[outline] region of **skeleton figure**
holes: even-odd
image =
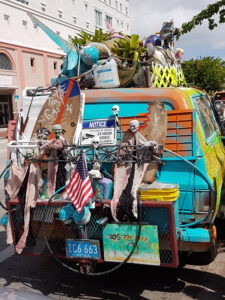
[[[139,122],[140,121],[135,120],[131,120],[130,123],[130,131],[134,133],[138,130],[140,125]]]
[[[93,147],[96,149],[98,149],[100,146],[100,140],[99,136],[95,136],[92,140]]]
[[[119,166],[115,165],[114,176],[114,193],[113,198],[111,202],[111,207],[112,215],[115,221],[121,220],[122,221],[126,221],[133,220],[133,218],[137,218],[137,191],[140,185],[146,169],[148,164],[144,163],[140,164],[136,164],[131,162],[128,162]],[[124,133],[122,141],[122,145],[131,146],[143,144],[147,141],[145,137],[138,131],[140,125],[138,120],[131,120],[129,129]],[[116,208],[119,201],[120,205]],[[123,155],[123,149],[120,154]]]
[[[96,158],[94,159],[99,160],[99,148],[101,144],[100,143],[100,138],[99,136],[95,136],[92,140],[92,144],[94,148],[94,153],[96,157]]]
[[[66,179],[66,172],[65,165],[66,163],[64,161],[56,163],[58,157],[63,157],[64,155],[63,148],[65,144],[67,144],[65,138],[60,135],[62,133],[62,129],[61,125],[57,124],[56,123],[53,127],[53,131],[55,135],[55,138],[47,142],[40,147],[41,150],[45,150],[47,152],[51,151],[50,152],[50,160],[53,160],[48,163],[48,193],[49,197],[57,190],[61,187],[65,185]]]
[[[117,129],[119,129],[119,122],[118,115],[120,108],[118,105],[114,105],[112,108],[112,111],[115,117],[115,118]]]
[[[113,113],[114,115],[118,115],[120,108],[118,105],[114,105],[112,108]]]
[[[59,139],[62,132],[62,129],[61,125],[57,124],[56,123],[53,127],[53,131],[55,135],[55,138],[58,139]]]
[[[30,160],[34,157],[34,153],[32,149],[27,149],[25,155],[25,159]]]

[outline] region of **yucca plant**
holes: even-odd
[[[126,66],[132,65],[133,63],[138,61],[139,57],[141,57],[146,52],[146,48],[144,48],[141,44],[142,41],[139,40],[139,35],[135,34],[132,34],[130,38],[128,36],[124,35],[124,39],[120,39],[115,41],[115,45],[112,49],[113,54],[114,54],[123,61],[123,65]]]
[[[76,35],[78,36],[73,36],[75,37],[71,39],[71,42],[76,45],[80,45],[83,46],[87,44],[87,43],[91,41],[92,37],[92,35],[82,30],[83,31],[81,31]]]
[[[90,34],[84,31],[80,31],[75,37],[71,39],[72,43],[76,45],[80,45],[82,46],[86,45],[90,42],[96,42],[100,43],[104,41],[110,40],[112,36],[113,33],[111,32],[103,33],[103,31],[101,28],[95,30],[94,34]]]

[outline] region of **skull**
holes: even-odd
[[[58,139],[59,138],[61,133],[62,133],[62,129],[61,125],[57,124],[56,123],[53,127],[53,131],[55,135],[55,138]]]
[[[92,140],[92,143],[95,149],[99,148],[100,144],[100,140],[99,136],[95,136]]]
[[[139,127],[139,122],[136,120],[131,120],[130,123],[130,128],[131,132],[135,133],[138,129]]]
[[[25,158],[28,159],[28,160],[33,158],[34,157],[34,153],[32,149],[27,149],[25,154]]]
[[[113,113],[114,115],[118,115],[120,108],[118,105],[114,105],[112,108]]]

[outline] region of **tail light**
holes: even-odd
[[[204,213],[209,211],[211,203],[211,195],[210,191],[195,191],[195,210],[196,213]]]

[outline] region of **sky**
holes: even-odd
[[[194,15],[198,14],[203,9],[207,8],[207,5],[217,2],[212,0],[134,0],[130,0],[130,13],[131,33],[138,33],[142,38],[154,33],[160,31],[163,22],[173,19],[175,27],[181,27],[181,24],[190,21]],[[225,23],[219,25],[212,31],[208,29],[208,22],[206,19],[202,24],[180,38],[178,42],[175,42],[175,48],[180,47],[184,49],[184,59],[197,59],[201,57],[208,56],[220,57],[221,59],[225,60]]]

